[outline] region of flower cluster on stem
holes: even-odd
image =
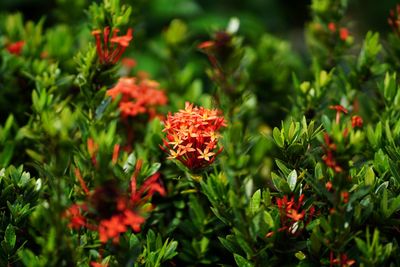
[[[164,123],[164,127],[163,132],[166,132],[166,137],[163,141],[164,145],[160,147],[169,155],[168,159],[177,159],[187,167],[192,170],[200,169],[209,165],[213,162],[218,154],[222,151],[222,147],[218,149],[218,141],[220,137],[219,131],[221,127],[225,127],[226,123],[224,117],[220,116],[220,111],[215,109],[208,109],[201,107],[195,107],[191,104],[187,102],[184,110],[181,110],[173,115],[169,113]]]
[[[156,173],[146,179],[138,190],[136,182],[143,162],[139,160],[136,165],[136,169],[131,178],[130,187],[131,187],[130,194],[126,194],[114,188],[112,183],[97,188],[93,191],[89,191],[78,169],[75,169],[75,173],[86,195],[87,199],[82,204],[74,204],[69,207],[64,214],[69,220],[69,227],[73,229],[79,229],[83,227],[94,231],[98,231],[100,242],[105,243],[110,239],[116,244],[119,240],[119,236],[130,228],[135,232],[139,232],[141,225],[145,222],[144,213],[151,211],[152,207],[144,205],[149,202],[152,196],[157,193],[163,196],[167,193],[161,184],[159,178],[160,174]]]
[[[312,206],[307,209],[304,206],[304,201],[305,195],[302,193],[296,201],[293,195],[290,199],[286,195],[281,198],[276,198],[276,203],[280,213],[280,218],[281,226],[278,230],[278,232],[285,232],[291,235],[295,236],[299,235],[304,228],[311,220],[315,212],[314,206]],[[269,232],[266,237],[272,236],[275,232]]]
[[[108,90],[106,94],[114,99],[121,95],[119,106],[122,118],[133,117],[142,114],[148,114],[150,118],[156,117],[156,107],[159,106],[165,105],[168,101],[167,97],[163,91],[158,89],[159,85],[157,82],[146,78],[147,77],[131,78],[124,77],[119,79],[118,83],[112,88]]]
[[[25,46],[25,41],[21,41],[23,40],[15,42],[14,43],[10,43],[7,47],[7,51],[12,54],[16,55],[20,55],[22,51],[24,44]]]
[[[132,39],[133,30],[130,27],[125,35],[121,36],[116,36],[119,31],[118,29],[114,29],[111,31],[109,26],[104,28],[103,32],[100,30],[96,30],[92,31],[92,35],[96,38],[96,48],[100,63],[105,65],[112,64],[116,64],[129,44]]]

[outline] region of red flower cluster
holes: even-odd
[[[119,31],[118,29],[113,29],[112,33],[112,37],[110,38],[111,31],[109,26],[104,28],[103,33],[99,30],[92,31],[92,36],[93,34],[96,40],[96,45],[97,53],[99,57],[101,64],[116,64],[119,59],[120,58],[132,39],[132,35],[133,31],[132,28],[128,29],[127,34],[123,36],[116,36]],[[101,35],[103,35],[103,43],[102,40]]]
[[[394,32],[398,35],[400,35],[400,4],[397,4],[395,9],[390,10],[390,14],[388,18],[388,23]]]
[[[121,116],[124,118],[131,116],[133,117],[139,114],[143,114],[147,113],[151,119],[157,115],[156,110],[156,106],[162,105],[166,104],[168,100],[164,92],[164,91],[158,89],[159,85],[158,83],[152,80],[145,78],[120,78],[118,82],[114,88],[108,90],[106,94],[114,99],[119,95],[123,95],[119,103],[119,107],[121,112]]]
[[[282,232],[285,231],[289,234],[293,235],[297,235],[301,233],[302,229],[311,221],[311,219],[315,212],[314,206],[312,206],[307,210],[304,209],[304,194],[301,194],[299,198],[298,198],[296,202],[293,195],[289,201],[288,197],[286,195],[282,198],[276,198],[276,202],[280,212],[280,216],[281,228],[278,229],[278,232]],[[275,233],[274,232],[267,233],[267,238]]]
[[[340,27],[342,28],[339,28],[339,37],[342,41],[346,41],[350,34],[349,33],[348,29],[344,27]],[[330,22],[328,25],[328,28],[332,33],[336,33],[337,29],[337,27],[335,23],[334,22]]]
[[[140,231],[141,225],[145,222],[145,218],[142,216],[145,212],[149,212],[152,208],[145,208],[145,204],[149,202],[152,196],[157,193],[164,197],[166,193],[159,181],[159,173],[154,174],[145,180],[139,190],[137,190],[136,180],[141,168],[142,163],[139,159],[136,166],[136,169],[131,179],[131,191],[129,195],[118,192],[116,194],[114,189],[110,189],[108,185],[98,188],[93,192],[89,191],[84,183],[84,190],[87,194],[88,199],[82,204],[74,204],[67,209],[65,215],[69,220],[69,227],[73,229],[78,229],[82,227],[99,232],[99,238],[102,243],[106,243],[110,239],[118,243],[120,234],[124,233],[130,228],[136,232]],[[76,168],[77,177],[81,184],[84,182],[80,173]],[[107,216],[102,215],[101,207],[107,209]],[[110,199],[110,195],[115,199]]]
[[[23,41],[19,41],[12,43],[7,46],[7,49],[9,53],[16,55],[20,55],[22,51],[23,47],[25,44],[25,42]]]
[[[161,146],[164,151],[169,154],[169,159],[176,159],[183,163],[188,168],[193,170],[202,168],[207,166],[213,162],[222,149],[217,147],[218,141],[220,137],[219,131],[221,127],[226,127],[225,117],[219,116],[220,111],[214,109],[212,110],[201,107],[193,107],[193,104],[186,102],[184,111],[183,109],[173,115],[169,114],[164,122],[164,127],[163,132],[166,132],[166,139],[162,139],[165,147]]]
[[[356,115],[354,117],[353,115],[351,119],[352,125],[353,128],[357,127],[361,128],[363,125],[363,120],[360,116]]]

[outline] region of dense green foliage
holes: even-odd
[[[0,18],[0,266],[310,266],[400,266],[400,95],[398,70],[400,66],[400,6],[385,11],[386,31],[354,32],[346,12],[356,4],[348,0],[313,0],[305,11],[305,50],[274,33],[265,31],[257,0],[245,7],[254,15],[240,13],[238,17],[219,14],[209,0],[205,6],[213,6],[213,12],[206,13],[196,1],[132,1],[108,0],[91,2],[82,0],[54,2],[48,16],[29,20],[20,13],[2,12]],[[283,7],[276,3],[270,7],[282,13]],[[280,25],[283,21],[270,19],[268,25]]]

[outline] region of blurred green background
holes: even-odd
[[[166,87],[176,87],[175,80],[180,77],[171,78],[170,55],[162,39],[172,20],[178,18],[187,26],[186,45],[172,56],[176,61],[175,75],[180,75],[178,71],[189,65],[188,69],[192,73],[191,78],[200,76],[205,84],[205,92],[211,88],[210,81],[205,78],[204,69],[207,64],[205,57],[196,49],[196,45],[203,41],[209,40],[212,33],[225,28],[232,17],[237,17],[240,21],[239,35],[244,37],[244,44],[256,49],[258,58],[251,76],[256,84],[258,101],[264,104],[261,112],[273,126],[285,117],[285,105],[292,72],[304,79],[302,62],[310,63],[304,35],[304,26],[310,19],[310,0],[254,0],[248,1],[234,0],[121,0],[121,4],[127,4],[133,8],[130,25],[135,30],[133,43],[124,56],[136,58],[138,65],[137,70],[143,70],[148,72]],[[48,29],[56,25],[61,29],[68,28],[68,32],[73,33],[70,42],[80,49],[92,39],[88,22],[85,12],[91,3],[101,1],[77,0],[0,0],[0,15],[15,12],[21,12],[25,20],[32,20],[36,22],[45,17],[44,27]],[[387,23],[388,12],[397,5],[395,0],[388,0],[377,2],[373,0],[349,0],[349,9],[341,23],[350,29],[351,34],[359,44],[368,30],[378,31],[384,36],[391,30]],[[73,66],[71,45],[65,45],[65,56],[58,59],[63,63],[61,67],[73,74]],[[18,114],[18,121],[25,121],[28,107],[12,110],[8,107],[0,108],[0,114],[5,114],[0,121],[4,121],[8,112]],[[279,67],[280,76],[272,74]],[[288,43],[270,37],[277,37],[288,41]],[[30,103],[29,99],[20,101]],[[265,33],[272,34],[264,38]],[[282,48],[280,52],[273,49]],[[298,55],[304,59],[300,61]],[[173,89],[179,91],[178,87]]]
[[[259,31],[266,31],[289,37],[295,31],[302,28],[309,15],[309,9],[310,1],[300,0],[253,0],[247,1],[235,0],[127,0],[120,3],[127,3],[135,7],[137,16],[146,18],[147,27],[155,31],[166,26],[172,18],[181,18],[192,24],[200,26],[206,24],[211,27],[218,25],[225,25],[230,17],[235,16],[241,19],[242,23],[241,31],[255,37]],[[0,12],[12,12],[21,11],[27,19],[37,20],[42,16],[46,16],[48,25],[73,17],[77,18],[76,22],[79,22],[79,18],[84,18],[82,11],[93,1],[83,0],[1,0],[0,5]],[[353,31],[362,34],[368,29],[383,32],[388,31],[386,19],[390,9],[396,5],[397,1],[393,0],[378,1],[370,0],[350,0],[350,5],[347,17],[353,24]]]

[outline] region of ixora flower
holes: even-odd
[[[201,107],[195,107],[191,104],[187,102],[184,110],[181,110],[173,115],[170,112],[164,122],[164,127],[163,132],[166,132],[166,137],[163,141],[164,145],[159,147],[169,154],[169,159],[177,159],[187,167],[192,170],[200,169],[207,166],[212,163],[223,148],[218,148],[218,141],[220,137],[219,131],[221,127],[225,127],[226,123],[224,117],[220,116],[220,111],[213,109],[212,110]]]
[[[140,114],[148,114],[152,118],[156,116],[156,107],[166,104],[168,100],[164,92],[164,91],[158,89],[159,85],[156,81],[151,80],[145,77],[141,77],[137,78],[120,78],[115,87],[108,90],[106,94],[114,99],[121,95],[121,99],[119,103],[119,108],[121,112],[121,116],[124,118],[136,116]]]
[[[20,55],[22,51],[23,47],[25,44],[25,42],[23,41],[16,41],[18,42],[11,43],[6,47],[7,51],[12,54],[16,55]]]
[[[144,214],[152,210],[152,206],[147,205],[150,201],[152,196],[156,193],[162,196],[166,194],[165,190],[161,184],[159,178],[160,174],[156,173],[147,178],[138,190],[136,182],[138,176],[142,165],[142,161],[138,160],[135,171],[131,178],[130,189],[130,194],[121,193],[112,182],[104,185],[91,192],[87,188],[81,175],[79,170],[75,168],[75,174],[85,192],[87,198],[82,204],[74,204],[69,207],[63,215],[69,219],[69,227],[73,229],[87,228],[88,230],[98,231],[100,242],[105,243],[110,240],[117,244],[120,234],[124,233],[130,228],[135,232],[139,232],[141,226],[145,221]]]
[[[310,222],[313,215],[314,215],[315,209],[313,205],[308,209],[304,209],[304,201],[305,195],[302,193],[296,201],[293,195],[290,200],[285,196],[282,198],[276,198],[277,206],[280,212],[280,216],[281,226],[278,230],[280,232],[286,231],[288,233],[295,236],[301,233],[302,229]]]
[[[346,41],[350,34],[348,29],[343,27],[341,28],[340,28],[339,32],[339,36],[342,41]]]
[[[363,121],[362,117],[361,117],[357,115],[353,116],[352,116],[351,120],[352,126],[354,128],[359,127],[360,129],[363,125]]]
[[[116,64],[129,44],[132,39],[133,30],[130,27],[125,35],[121,36],[116,36],[119,31],[118,29],[113,29],[111,39],[110,37],[111,31],[109,26],[106,26],[103,31],[97,30],[92,31],[92,36],[93,34],[96,40],[96,45],[97,53],[99,57],[101,64]]]
[[[336,123],[339,124],[340,122],[340,114],[342,113],[347,114],[348,112],[348,110],[342,106],[340,105],[333,105],[329,106],[329,109],[336,110]]]

